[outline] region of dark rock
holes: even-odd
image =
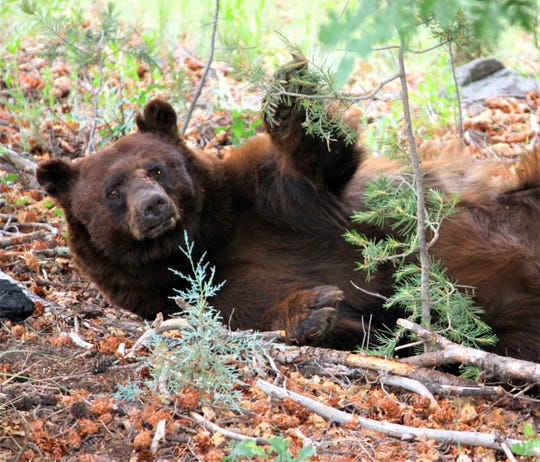
[[[489,76],[504,68],[504,65],[498,60],[494,58],[478,58],[464,65],[460,66],[456,69],[456,77],[459,85],[464,86],[476,81],[484,79]]]
[[[33,313],[35,307],[33,301],[29,299],[19,286],[5,279],[0,279],[0,319],[6,319],[17,322],[22,321],[28,317]]]
[[[74,403],[73,403],[70,409],[70,413],[77,419],[81,418],[85,418],[89,416],[89,408],[87,404],[83,401],[78,401]]]

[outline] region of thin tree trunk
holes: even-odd
[[[398,50],[398,60],[401,84],[401,89],[405,126],[409,144],[410,160],[413,170],[416,196],[417,220],[417,232],[421,271],[421,299],[422,311],[421,315],[422,325],[429,327],[431,318],[430,311],[430,285],[429,281],[430,271],[430,264],[428,252],[428,245],[426,239],[426,215],[424,195],[424,181],[412,126],[412,119],[410,110],[406,72],[404,61],[404,39],[400,32],[400,46]]]

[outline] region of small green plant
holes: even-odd
[[[218,127],[215,132],[218,133],[228,130],[232,145],[237,146],[241,144],[247,139],[255,134],[258,126],[262,123],[261,119],[250,120],[250,114],[240,110],[235,109],[231,111],[232,122],[229,125]]]
[[[30,203],[31,201],[32,200],[28,197],[26,196],[23,196],[16,198],[14,202],[15,205],[25,205]]]
[[[289,441],[280,436],[270,438],[268,450],[258,445],[252,440],[247,439],[233,446],[231,454],[223,459],[227,462],[237,462],[253,458],[262,458],[265,460],[271,460],[277,462],[302,462],[309,461],[311,456],[315,455],[315,449],[309,445],[299,450],[296,457],[291,454],[289,450]]]
[[[523,427],[523,432],[527,440],[521,443],[515,444],[511,447],[512,450],[515,454],[530,457],[534,456],[534,454],[540,452],[540,437],[537,433],[529,423],[525,423]],[[536,462],[540,462],[540,457],[536,457]]]
[[[17,174],[13,173],[5,173],[7,174],[3,174],[0,178],[0,183],[7,185],[17,180],[18,177]]]
[[[46,209],[48,209],[52,210],[55,215],[59,218],[63,218],[64,216],[64,211],[56,206],[53,200],[48,199],[42,203],[42,206]]]
[[[387,236],[379,240],[373,240],[354,230],[350,230],[345,234],[348,241],[361,249],[363,259],[358,264],[357,268],[365,273],[369,279],[381,264],[391,264],[395,269],[393,276],[395,282],[393,294],[386,299],[383,306],[388,309],[399,309],[404,311],[412,322],[420,322],[422,318],[421,289],[421,270],[417,257],[418,253],[416,199],[412,174],[402,171],[396,178],[382,176],[368,183],[366,187],[365,199],[366,210],[355,212],[352,218],[355,223],[372,223],[387,231]],[[432,315],[429,327],[453,341],[467,345],[485,347],[494,343],[495,339],[489,328],[479,317],[481,310],[474,305],[472,298],[461,290],[459,285],[449,279],[441,263],[432,259],[429,283]],[[436,237],[441,223],[452,215],[454,207],[458,200],[456,196],[447,197],[441,190],[429,189],[426,193],[426,225],[432,237]],[[374,353],[387,356],[392,356],[396,346],[409,334],[404,328],[397,328],[378,331],[376,335],[380,346],[373,349]]]
[[[418,135],[425,139],[430,139],[438,128],[445,127],[450,127],[454,125],[456,120],[455,114],[456,110],[455,98],[456,92],[452,77],[452,73],[448,64],[448,55],[442,52],[435,63],[429,67],[430,71],[425,74],[424,78],[418,82],[417,90],[411,93],[411,103],[416,109],[415,116]],[[448,97],[440,97],[441,88],[443,88]]]
[[[135,125],[136,108],[143,107],[148,101],[153,91],[157,89],[162,89],[165,87],[160,84],[151,84],[146,87],[139,93],[130,97],[118,99],[120,95],[112,94],[107,99],[109,106],[105,111],[108,115],[106,119],[102,121],[102,127],[99,131],[102,143],[106,143],[113,140],[117,139],[130,133]]]
[[[8,86],[8,91],[11,97],[6,101],[6,106],[10,112],[17,114],[20,119],[26,122],[25,126],[21,126],[19,146],[23,150],[29,152],[35,144],[37,140],[41,139],[40,127],[43,122],[44,115],[49,112],[49,107],[47,107],[43,99],[44,92],[38,88],[34,88],[31,95],[25,93],[22,88],[15,86],[15,82],[19,80],[20,74],[18,70],[14,70]]]
[[[71,16],[53,15],[34,0],[24,0],[21,4],[22,10],[31,17],[51,43],[47,48],[48,57],[53,60],[61,55],[75,66],[82,78],[89,84],[91,91],[83,95],[83,100],[94,108],[91,117],[85,116],[81,118],[89,124],[88,152],[95,152],[98,127],[120,126],[110,137],[116,134],[124,134],[130,127],[123,123],[117,124],[119,118],[124,121],[132,119],[131,114],[124,113],[123,94],[127,80],[136,82],[140,79],[137,70],[142,63],[152,69],[159,66],[148,41],[142,40],[137,44],[133,43],[134,30],[128,29],[123,25],[113,3],[109,2],[106,7],[100,10],[96,24],[84,25],[81,11],[71,11]]]
[[[180,339],[157,334],[153,335],[147,343],[149,355],[141,359],[141,366],[149,369],[151,378],[143,383],[151,390],[166,390],[169,394],[185,388],[193,389],[199,392],[201,403],[207,405],[221,405],[240,411],[240,387],[245,385],[241,378],[241,368],[248,367],[263,361],[263,349],[266,343],[255,334],[239,335],[232,335],[223,324],[220,315],[209,303],[209,299],[217,293],[224,283],[214,283],[215,269],[210,267],[203,254],[197,262],[194,256],[194,244],[190,243],[186,233],[184,245],[180,249],[187,259],[192,274],[186,274],[171,270],[188,284],[185,290],[177,290],[178,295],[176,299],[182,311],[177,315],[186,321],[186,325],[180,328]],[[136,396],[136,383],[122,389],[120,396]]]
[[[403,119],[403,107],[400,99],[389,103],[389,110],[377,120],[377,123],[371,124],[366,124],[365,129],[362,133],[363,140],[374,154],[383,156],[392,157],[399,145],[398,136]]]
[[[46,209],[51,209],[53,208],[55,204],[53,200],[49,199],[46,199],[42,204],[42,206]]]
[[[145,390],[141,387],[141,383],[138,381],[132,381],[129,377],[128,380],[125,384],[119,383],[116,388],[115,398],[120,401],[122,400],[131,402],[139,399],[143,399],[145,394]]]
[[[251,2],[246,2],[243,0],[225,0],[220,7],[220,15],[223,22],[228,26],[223,28],[224,41],[227,43],[236,42],[238,45],[246,47],[257,46],[261,43],[261,33],[265,32],[265,26],[268,24],[263,20],[265,19],[264,12],[266,8],[266,0],[255,0]]]

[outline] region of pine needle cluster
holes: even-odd
[[[73,10],[70,17],[59,16],[55,17],[35,0],[22,0],[21,5],[22,11],[29,15],[35,22],[55,43],[47,48],[47,54],[52,59],[61,56],[67,57],[70,62],[77,63],[81,69],[93,65],[101,65],[106,59],[113,59],[121,52],[127,55],[131,55],[152,66],[158,66],[146,42],[133,43],[132,36],[133,31],[127,30],[125,26],[121,23],[119,15],[112,2],[107,3],[106,7],[99,10],[96,24],[90,24],[84,29],[80,25],[84,22],[81,11]]]
[[[262,106],[263,117],[271,124],[276,123],[274,119],[275,109],[281,105],[292,107],[298,112],[305,112],[305,118],[302,124],[307,134],[320,138],[329,142],[336,139],[342,139],[351,144],[356,141],[356,134],[346,122],[343,117],[346,110],[351,104],[351,100],[338,90],[332,73],[322,65],[317,64],[306,57],[303,50],[282,37],[285,46],[293,58],[290,62],[278,67],[272,77],[268,76],[261,63],[242,50],[237,50],[233,63],[233,73],[248,84],[250,90],[259,92],[264,95]]]
[[[351,229],[345,234],[348,241],[361,249],[363,260],[356,266],[370,278],[380,265],[391,263],[395,269],[393,294],[384,302],[385,309],[398,309],[404,311],[412,322],[420,322],[422,313],[421,294],[421,271],[417,256],[418,252],[416,200],[412,174],[403,172],[396,177],[380,176],[367,184],[365,198],[366,210],[354,213],[352,220],[357,223],[372,223],[388,231],[385,239],[373,240]],[[490,329],[479,317],[482,311],[464,289],[448,277],[446,270],[439,261],[431,259],[430,286],[431,311],[432,315],[431,323],[428,327],[455,342],[475,347],[484,347],[494,344],[495,338]],[[445,219],[451,219],[458,197],[445,195],[441,190],[431,188],[425,194],[426,216],[426,225],[431,237],[430,246],[435,243],[440,226]],[[380,346],[373,349],[376,354],[392,356],[396,347],[409,334],[401,327],[379,331],[376,335]]]

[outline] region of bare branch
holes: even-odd
[[[196,90],[187,114],[186,114],[184,122],[181,131],[182,136],[185,134],[198,99],[199,98],[208,75],[213,58],[215,49],[216,36],[219,11],[219,0],[215,0],[215,8],[212,26],[210,46],[210,53]]]
[[[284,364],[311,362],[316,358],[317,362],[338,365],[344,365],[351,368],[366,369],[378,372],[411,378],[420,381],[430,389],[432,384],[443,384],[461,386],[470,386],[476,384],[463,378],[443,373],[438,371],[419,367],[415,367],[402,361],[361,354],[357,354],[346,351],[328,349],[308,346],[296,347],[291,347],[277,346],[270,350],[270,354],[278,361]]]
[[[421,396],[427,397],[429,399],[433,406],[438,407],[438,404],[432,393],[430,392],[426,386],[417,380],[405,377],[391,376],[382,376],[380,379],[381,383],[388,385],[405,389],[413,392]]]
[[[408,320],[402,319],[398,319],[397,324],[404,328],[409,330],[414,333],[427,342],[431,343],[435,343],[442,348],[441,353],[442,357],[463,364],[471,364],[481,368],[491,377],[498,377],[506,379],[513,378],[540,383],[540,364],[494,354],[457,344]],[[406,358],[403,362],[415,362],[413,357],[410,361]]]
[[[153,437],[150,449],[154,454],[158,449],[160,441],[165,440],[166,420],[167,419],[161,419],[156,426],[154,437]]]
[[[420,439],[425,440],[432,440],[445,444],[453,444],[465,446],[480,446],[504,451],[503,444],[506,449],[523,442],[519,440],[507,438],[502,435],[465,431],[442,430],[412,427],[404,425],[378,421],[338,410],[324,404],[319,401],[291,391],[283,387],[276,386],[259,378],[257,385],[262,391],[280,399],[289,398],[319,415],[332,422],[357,424],[363,428],[375,431],[404,440]],[[535,457],[540,456],[540,449],[536,448],[533,452]]]
[[[386,302],[387,300],[388,302],[388,297],[384,296],[381,294],[369,291],[361,287],[351,280],[351,284],[358,290],[366,294],[382,300]]]
[[[406,49],[407,52],[415,54],[424,54],[434,50],[438,48],[442,47],[447,44],[451,43],[451,42],[450,38],[446,40],[438,43],[428,48],[417,50],[410,49]]]
[[[459,136],[462,141],[464,137],[463,124],[463,117],[461,107],[461,95],[456,73],[455,62],[454,56],[452,48],[452,42],[449,42],[448,47],[453,78],[455,87],[455,91],[457,100],[456,104],[457,112],[457,127]]]
[[[269,444],[269,440],[266,438],[256,438],[247,436],[227,429],[221,427],[209,421],[199,414],[194,412],[189,413],[193,419],[202,424],[208,429],[216,433],[220,433],[224,436],[231,439],[240,441],[247,440],[255,442],[256,444],[263,445]]]
[[[95,142],[98,123],[99,117],[99,96],[103,88],[103,73],[105,62],[104,56],[100,53],[100,57],[98,65],[98,79],[97,86],[93,87],[92,92],[92,107],[93,113],[91,118],[92,122],[89,135],[88,136],[87,148],[85,154],[86,155],[90,155],[96,151]],[[102,36],[100,41],[100,45],[99,49],[101,49],[101,42],[103,39],[103,31],[101,31]]]
[[[374,99],[384,86],[400,77],[400,74],[398,73],[380,82],[372,92],[360,95],[356,95],[344,93],[324,94],[311,94],[313,95],[292,92],[281,90],[271,93],[276,96],[284,96],[315,100],[330,99],[334,101],[347,102],[356,102]]]

